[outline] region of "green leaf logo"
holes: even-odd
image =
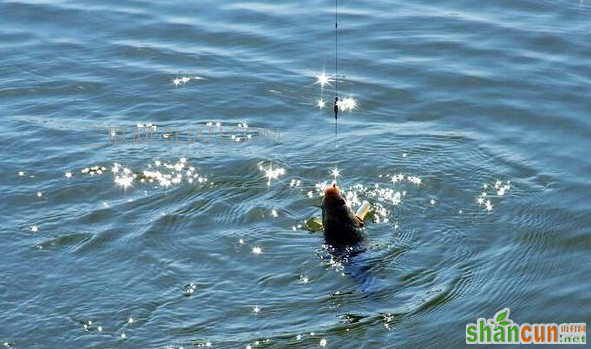
[[[504,309],[504,311],[500,313],[497,314],[496,318],[496,322],[499,322],[506,318],[507,314],[508,316],[509,309]]]
[[[500,326],[506,326],[511,324],[512,322],[513,321],[508,318],[510,312],[510,308],[505,308],[495,314],[495,320],[489,320],[490,323],[495,325],[495,330]]]

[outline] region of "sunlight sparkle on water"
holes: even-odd
[[[340,175],[340,171],[339,171],[336,166],[331,172],[332,175],[334,179],[333,180],[335,184],[337,181],[337,177],[341,176]]]
[[[198,80],[202,79],[198,77],[193,77],[183,76],[179,78],[175,78],[172,80],[172,84],[175,86],[184,85],[191,81],[192,80]]]
[[[114,180],[116,184],[117,184],[124,188],[125,189],[131,186],[132,186],[133,180],[134,179],[133,176],[125,175],[121,176],[116,176]]]
[[[400,205],[402,201],[407,195],[407,190],[397,190],[395,187],[406,184],[412,184],[419,185],[423,182],[419,177],[412,175],[406,175],[399,173],[389,175],[385,175],[377,176],[386,180],[386,183],[374,183],[370,185],[359,183],[351,185],[346,188],[340,188],[348,206],[354,209],[358,208],[364,200],[368,200],[372,203],[371,216],[375,223],[389,222],[393,207]],[[326,181],[315,184],[315,190],[318,196],[323,197],[324,191],[332,185]],[[311,198],[314,197],[314,192],[310,190],[306,195]],[[408,188],[416,191],[416,186]],[[335,169],[338,175],[341,172]],[[435,199],[432,204],[436,204]]]
[[[483,206],[484,210],[488,212],[492,211],[494,206],[493,204],[493,200],[501,200],[511,188],[511,181],[507,180],[507,181],[496,180],[493,184],[484,183],[481,187],[485,190],[475,199],[480,208]],[[490,189],[494,192],[491,193],[487,193],[488,189]]]
[[[194,282],[190,282],[189,284],[185,286],[184,293],[185,296],[189,296],[193,294],[196,290],[197,289],[197,285]]]
[[[257,246],[256,246],[252,248],[252,253],[257,255],[262,254],[262,248]]]
[[[135,173],[128,168],[124,168],[121,164],[115,162],[111,170],[115,175],[114,179],[115,183],[125,188],[132,186],[134,181],[137,180],[142,183],[154,183],[166,188],[172,185],[177,185],[182,183],[184,178],[190,184],[196,182],[202,184],[208,182],[208,178],[200,175],[195,172],[195,167],[188,165],[187,159],[183,157],[177,163],[171,163],[163,162],[158,160],[154,162],[154,166],[147,164],[147,169],[141,172]]]
[[[272,180],[274,179],[278,179],[280,176],[285,174],[286,172],[284,168],[273,168],[272,164],[269,164],[269,165],[268,169],[261,165],[259,169],[266,174],[263,176],[267,178],[267,185],[270,185]]]
[[[81,174],[91,175],[92,176],[97,175],[101,175],[107,169],[103,166],[90,166],[92,167],[88,167],[81,170]]]
[[[325,85],[327,85],[331,86],[330,82],[334,81],[333,80],[323,72],[324,73],[318,74],[316,76],[317,80],[315,84],[319,84],[323,89]]]
[[[407,179],[408,181],[417,185],[420,185],[422,183],[422,179],[418,177],[414,176],[408,176]]]
[[[357,101],[350,97],[346,97],[339,101],[337,104],[340,110],[345,111],[353,111],[357,106]]]
[[[320,109],[322,109],[326,107],[326,101],[322,100],[324,99],[319,99],[317,102],[316,106]]]
[[[290,182],[290,187],[297,187],[301,184],[301,180],[296,179],[292,179]]]

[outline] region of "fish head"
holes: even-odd
[[[331,209],[341,207],[347,204],[340,191],[339,187],[335,184],[332,185],[324,191],[324,196],[322,201],[322,205],[324,209]]]

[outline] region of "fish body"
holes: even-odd
[[[363,231],[364,221],[353,213],[347,204],[338,187],[334,184],[325,191],[322,203],[322,218],[325,242],[329,245],[337,247],[340,246],[349,246],[356,245],[363,240]]]

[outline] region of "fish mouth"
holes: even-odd
[[[342,198],[342,196],[339,188],[336,184],[332,184],[330,187],[325,190],[324,195],[325,198],[331,197]]]
[[[324,209],[332,209],[340,207],[346,205],[346,202],[339,188],[336,184],[332,184],[330,187],[325,190],[324,195],[322,202]]]

